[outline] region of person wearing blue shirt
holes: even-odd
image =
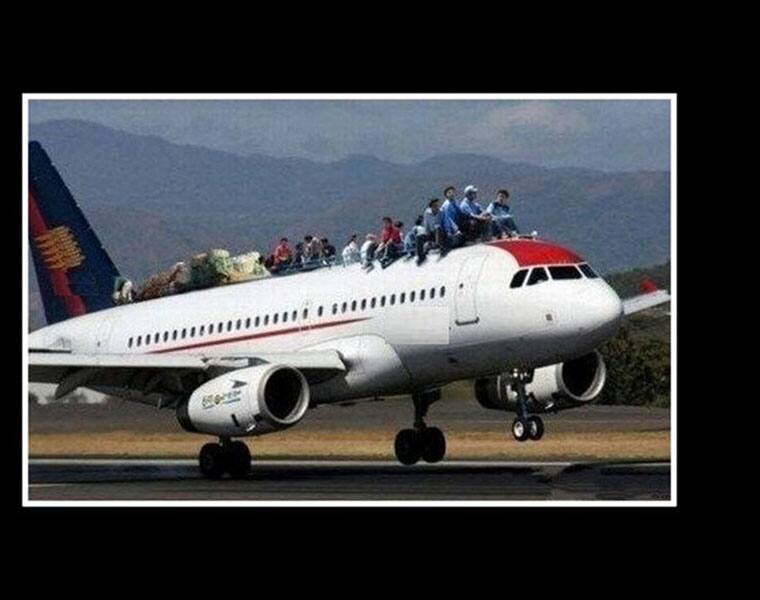
[[[464,215],[464,224],[460,224],[469,238],[473,240],[489,237],[491,225],[491,215],[485,213],[480,205],[476,200],[478,189],[472,185],[468,185],[464,191],[465,196],[459,205],[460,212]]]
[[[433,242],[440,250],[442,257],[446,254],[448,250],[462,245],[463,237],[457,225],[442,209],[438,198],[432,198],[422,218],[422,228],[416,235],[417,263],[421,264],[426,258],[426,242]]]
[[[445,187],[444,194],[445,200],[440,208],[440,209],[449,219],[455,223],[457,227],[462,227],[465,220],[465,216],[460,209],[455,199],[456,193],[456,189],[452,186]]]
[[[486,212],[491,215],[492,221],[493,233],[494,237],[510,237],[519,235],[519,231],[510,211],[510,207],[506,203],[509,197],[509,193],[506,189],[498,190],[496,200],[488,205]]]

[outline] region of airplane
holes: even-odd
[[[474,380],[474,396],[483,408],[517,413],[510,428],[517,442],[540,440],[545,430],[540,414],[586,405],[598,396],[606,382],[606,368],[597,348],[615,334],[624,316],[670,301],[667,291],[654,289],[624,301],[576,252],[537,238],[503,239],[463,246],[442,256],[431,254],[423,264],[401,258],[384,269],[365,269],[361,264],[337,265],[289,275],[280,275],[115,306],[113,292],[122,278],[41,144],[29,143],[29,239],[48,325],[28,335],[29,382],[56,384],[56,399],[80,387],[173,411],[186,431],[219,437],[219,442],[202,445],[198,460],[201,473],[210,479],[246,477],[252,463],[248,446],[238,439],[281,431],[297,425],[314,406],[409,394],[415,411],[412,425],[398,432],[393,446],[402,465],[443,460],[447,444],[442,430],[425,423],[429,407],[441,397],[441,387],[458,380]]]

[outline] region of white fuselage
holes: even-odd
[[[190,353],[224,357],[327,348],[338,350],[349,367],[346,374],[313,387],[312,398],[317,403],[429,389],[459,379],[492,375],[513,367],[537,367],[561,362],[588,352],[613,335],[623,314],[619,296],[600,278],[547,281],[511,289],[512,276],[523,267],[508,250],[509,242],[468,246],[442,257],[432,253],[421,266],[412,259],[400,259],[384,270],[377,263],[368,271],[358,264],[318,269],[314,271],[230,285],[121,306],[64,321],[29,334],[31,347],[50,347],[64,339],[73,352],[122,354],[147,353]]]

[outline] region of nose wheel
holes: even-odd
[[[517,410],[518,416],[514,420],[511,427],[513,436],[517,441],[522,442],[526,441],[530,439],[536,441],[542,438],[545,430],[543,421],[538,415],[529,415],[528,402],[528,398],[525,389],[525,385],[533,380],[533,371],[515,369],[512,374],[512,381],[511,386],[517,396]]]
[[[241,479],[247,476],[250,471],[251,455],[247,445],[240,441],[232,441],[223,438],[220,443],[208,443],[203,446],[199,454],[199,468],[204,477],[211,479],[220,479],[226,472],[234,479]]]
[[[412,395],[415,411],[414,428],[401,430],[396,436],[394,446],[395,454],[399,462],[404,465],[412,465],[422,460],[428,463],[437,463],[444,458],[446,451],[446,440],[442,431],[436,427],[428,427],[424,421],[429,405],[440,398],[440,391]]]

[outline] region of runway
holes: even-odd
[[[140,459],[136,460],[100,459],[30,459],[29,464],[29,501],[318,501],[435,501],[608,500],[637,500],[670,501],[670,462],[638,463],[502,462],[480,461],[446,461],[433,465],[403,466],[391,461],[311,461],[289,460],[256,461],[249,477],[243,480],[208,481],[200,476],[195,460]]]

